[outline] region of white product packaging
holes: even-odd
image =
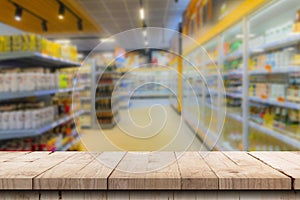
[[[0,130],[3,130],[2,125],[2,120],[3,122],[2,117],[2,112],[0,112]]]
[[[2,130],[6,130],[9,129],[9,112],[3,112],[2,115]]]
[[[20,89],[17,87],[19,86],[18,81],[18,77],[20,76],[16,73],[11,73],[11,80],[10,91],[12,92],[16,92]]]
[[[5,74],[4,73],[3,86],[4,92],[10,92],[11,84],[11,74],[9,73]]]
[[[30,110],[26,110],[24,113],[24,129],[31,129],[32,127],[32,122],[33,120],[32,115],[32,111]]]
[[[36,110],[32,110],[32,128],[37,128],[41,126],[41,121],[40,110],[38,109],[34,109]]]
[[[13,130],[13,129],[17,129],[17,112],[15,111],[11,111],[13,112],[9,112],[9,122],[8,129]]]
[[[4,92],[4,74],[0,74],[0,93],[3,92]]]
[[[22,111],[17,111],[15,112],[16,118],[16,129],[24,129],[24,119],[25,121],[24,112]]]

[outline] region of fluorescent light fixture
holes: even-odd
[[[16,21],[21,21],[22,17],[22,13],[23,9],[19,6],[16,6],[15,17],[14,17]]]
[[[260,48],[255,48],[257,49],[253,49],[252,52],[255,53],[259,53],[264,52],[264,49]]]
[[[237,34],[236,37],[237,39],[241,39],[245,36],[242,34]],[[251,34],[250,33],[249,38],[251,38],[255,37],[255,34]]]
[[[100,42],[115,42],[115,39],[113,38],[104,38],[100,39]]]
[[[70,40],[66,39],[59,39],[54,41],[57,43],[62,44],[69,44],[72,42]]]
[[[140,19],[143,20],[144,20],[144,9],[142,8],[140,8]]]

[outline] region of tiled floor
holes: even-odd
[[[83,130],[80,132],[84,134],[82,141],[88,151],[115,151],[119,150],[130,151],[180,151],[189,150],[193,151],[200,150],[206,150],[205,146],[202,144],[177,113],[167,104],[163,104],[159,106],[155,105],[155,100],[149,100],[148,104],[144,101],[135,101],[129,110],[123,109],[119,110],[120,120],[118,124],[112,129],[100,130]]]

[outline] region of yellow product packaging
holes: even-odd
[[[71,48],[71,52],[70,59],[75,62],[78,62],[78,52],[76,46],[73,46],[72,44]]]
[[[47,49],[47,42],[48,42],[45,38],[41,38],[41,53],[47,55],[48,54]]]
[[[20,35],[12,35],[12,51],[21,51],[22,49],[22,36]]]
[[[67,88],[68,86],[68,78],[66,74],[59,74],[59,88]]]
[[[21,36],[22,50],[23,51],[29,51],[30,43],[29,45],[30,39],[28,34],[24,34],[22,35]]]
[[[59,58],[61,57],[61,49],[60,51],[61,45],[57,43],[52,43],[53,49],[53,56]]]
[[[0,36],[0,52],[4,52],[4,37],[2,36]]]
[[[30,45],[31,43],[30,47],[32,51],[42,52],[42,39],[44,39],[40,36],[34,34],[30,34],[30,42],[31,40]]]
[[[11,41],[11,36],[4,36],[4,44],[3,42],[4,46],[4,52],[10,52],[12,48]]]

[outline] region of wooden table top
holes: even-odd
[[[107,152],[99,153],[77,152],[0,152],[0,188],[3,190],[8,189],[21,190],[19,189],[34,190],[143,190],[147,189],[156,190],[300,190],[300,152],[186,152],[182,154],[175,152],[159,152],[150,154],[133,152]],[[161,165],[166,159],[173,159],[176,161],[169,165],[148,173],[131,173],[125,171],[135,171],[151,169],[151,167]],[[107,162],[111,166],[110,168],[98,161],[98,158]]]

